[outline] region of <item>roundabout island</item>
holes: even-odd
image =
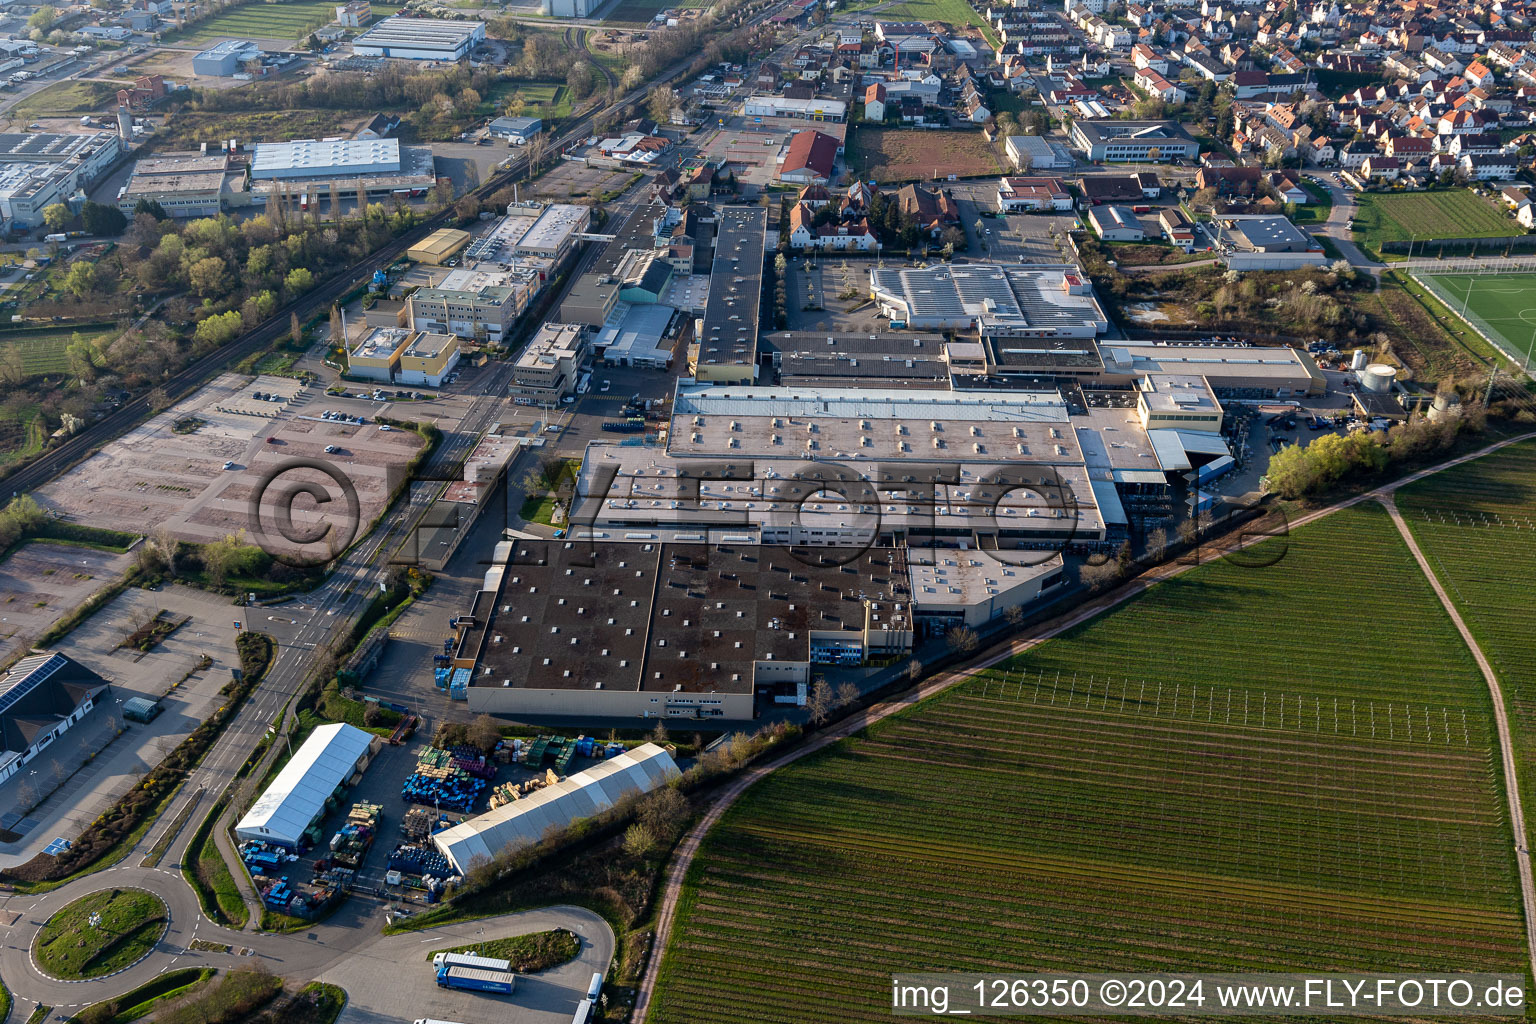
[[[168,906],[160,897],[142,888],[105,888],[82,896],[55,912],[38,931],[30,949],[33,961],[39,972],[60,981],[81,981],[105,977],[127,969],[150,954],[165,934],[170,922]]]

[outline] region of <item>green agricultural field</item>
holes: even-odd
[[[1525,807],[1536,807],[1536,646],[1529,595],[1536,576],[1536,445],[1527,442],[1425,479],[1398,492],[1397,503],[1414,536],[1488,658],[1498,678],[1511,715]]]
[[[546,120],[568,117],[572,110],[572,101],[569,90],[563,83],[520,81],[502,81],[493,86],[486,98],[488,105],[486,112],[488,116],[498,112],[505,101],[515,95],[519,95],[525,102],[524,115],[542,118]]]
[[[1524,938],[1486,689],[1465,647],[1382,509],[1362,506],[1329,517],[1264,550],[1285,556],[1268,569],[1213,563],[1171,581],[1052,642],[764,779],[709,834],[689,874],[650,1019],[658,1024],[826,1021],[888,1021],[892,971],[1270,970],[1524,970]]]
[[[166,43],[195,44],[214,42],[228,38],[245,38],[259,40],[293,41],[335,20],[335,3],[328,0],[292,0],[280,3],[249,2],[216,15],[180,33],[171,31],[163,37]],[[376,19],[399,12],[399,6],[375,4],[371,8]]]
[[[135,963],[153,949],[166,929],[169,912],[160,898],[146,891],[137,889],[104,889],[71,902],[51,917],[37,935],[32,951],[35,964],[50,976],[66,980],[76,980],[104,976]],[[92,914],[100,914],[93,924]]]
[[[631,27],[645,27],[657,13],[671,5],[663,0],[622,0],[602,22],[607,25]]]
[[[1387,241],[1409,241],[1415,238],[1473,238],[1513,236],[1524,233],[1524,229],[1491,202],[1464,188],[1444,191],[1394,194],[1355,193],[1357,208],[1354,219],[1355,240],[1376,252]]]
[[[1489,274],[1414,274],[1415,278],[1453,311],[1480,329],[1517,363],[1536,362],[1536,273]]]
[[[0,330],[0,354],[13,347],[21,353],[21,370],[28,375],[70,372],[65,348],[77,330],[65,327],[56,329],[6,331]],[[100,342],[113,334],[116,328],[110,325],[93,325],[80,327],[77,332],[89,340]]]

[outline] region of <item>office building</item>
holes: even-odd
[[[0,783],[21,772],[22,767],[88,714],[101,696],[110,689],[110,682],[91,670],[60,653],[46,652],[21,657],[0,679]]]
[[[1198,156],[1198,143],[1175,121],[1141,121],[1106,119],[1079,119],[1073,122],[1071,137],[1074,145],[1083,150],[1090,160],[1098,162],[1168,162],[1176,160],[1192,160]]]
[[[508,390],[509,395],[516,401],[526,400],[535,404],[554,404],[574,392],[580,367],[586,352],[584,327],[572,324],[544,323],[517,356]]]
[[[246,198],[243,179],[230,174],[228,154],[222,151],[210,154],[184,153],[142,158],[135,163],[128,181],[118,193],[117,207],[131,218],[140,202],[149,201],[157,204],[172,217],[200,217],[215,216],[228,206],[239,205],[235,200]]]
[[[121,142],[116,133],[62,134],[39,133],[0,133],[0,228],[7,232],[16,228],[33,228],[43,224],[43,212],[48,206],[65,201],[79,189],[88,186],[117,159],[121,149]]]

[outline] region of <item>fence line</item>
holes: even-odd
[[[1465,297],[1454,296],[1435,279],[1410,270],[1411,277],[1464,320],[1486,341],[1515,366],[1524,368],[1529,373],[1531,353],[1518,354],[1511,352],[1509,346],[1514,343],[1471,309]],[[1505,274],[1520,272],[1536,273],[1536,261],[1513,261],[1513,266],[1502,260],[1496,268],[1460,271],[1455,269],[1437,268],[1435,274],[1465,273],[1469,276]],[[1536,324],[1532,324],[1531,350],[1536,350]],[[1471,265],[1488,261],[1456,261]]]

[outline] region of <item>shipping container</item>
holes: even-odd
[[[511,994],[515,984],[515,975],[509,971],[500,971],[450,965],[439,969],[437,973],[437,984],[441,987],[498,994]]]
[[[447,966],[459,966],[506,972],[511,970],[510,960],[505,959],[473,955],[469,954],[445,952],[436,954],[433,960],[434,967],[440,969]]]

